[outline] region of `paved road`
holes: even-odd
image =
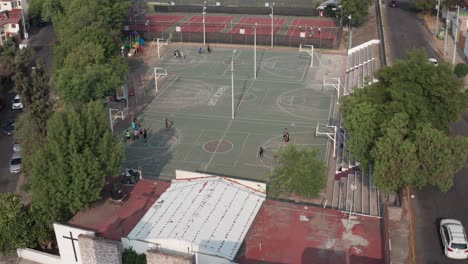
[[[442,248],[438,232],[438,220],[445,217],[456,218],[462,221],[465,225],[468,224],[468,204],[467,200],[468,180],[468,168],[466,168],[456,175],[454,181],[455,188],[446,193],[441,193],[436,187],[427,187],[420,190],[414,190],[415,199],[412,200],[414,215],[415,231],[416,253],[417,262],[423,264],[431,264],[460,263],[460,262],[447,259],[443,254]],[[392,59],[401,59],[405,58],[407,50],[414,48],[422,48],[426,50],[430,57],[435,57],[435,53],[432,44],[430,36],[428,31],[414,13],[414,4],[407,0],[403,1],[399,1],[400,5],[398,8],[393,8],[385,7],[388,26],[387,34]],[[455,134],[468,136],[468,113],[466,113],[461,121],[451,125]]]
[[[11,192],[15,192],[19,176],[18,174],[12,176],[9,172],[9,164],[13,151],[12,152],[13,142],[12,137],[3,135],[3,128],[7,121],[15,119],[20,112],[11,110],[11,102],[16,92],[12,91],[7,94],[5,102],[6,102],[5,108],[0,113],[0,128],[1,126],[0,142],[0,193]],[[36,56],[42,59],[42,60],[46,65],[46,73],[50,75],[53,69],[53,65],[52,46],[55,40],[55,35],[52,29],[52,26],[48,26],[36,30],[30,39],[29,44],[33,47],[36,52]]]
[[[12,137],[3,134],[3,129],[8,120],[12,120],[16,118],[18,111],[13,111],[11,108],[11,102],[15,96],[15,92],[11,92],[6,95],[5,102],[6,104],[3,110],[0,111],[0,122],[1,126],[0,143],[0,193],[13,192],[15,191],[19,176],[18,174],[12,175],[9,171],[9,164],[13,151],[13,142]]]

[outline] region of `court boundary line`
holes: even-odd
[[[256,79],[256,81],[261,82],[286,83],[284,84],[303,84],[301,85],[308,84],[315,84],[319,86],[323,85],[322,84],[322,81],[318,80],[313,80],[306,83],[302,81],[281,80],[271,80],[259,78]],[[229,77],[217,77],[220,75],[194,75],[178,74],[177,76],[188,78],[196,78],[217,79],[223,79],[228,80],[231,78]],[[254,80],[253,78],[235,78],[235,81],[243,81]]]
[[[242,154],[242,152],[248,139],[250,135],[249,131],[248,133],[247,131],[247,136],[246,136],[238,155],[236,161],[234,163],[233,167],[237,166],[237,162],[238,163],[240,158]]]
[[[233,122],[233,120],[231,119],[229,124],[227,128],[226,128],[224,133],[222,137],[218,140],[218,144],[209,161],[204,170],[205,174],[208,169],[211,163],[219,148],[219,147],[227,134],[227,133]]]
[[[278,121],[267,119],[259,119],[247,118],[239,117],[234,120],[246,122],[252,122],[256,123],[261,122],[264,124],[278,125],[288,123],[286,124],[291,124],[290,121],[285,120],[283,121]],[[204,115],[198,114],[180,113],[176,112],[178,113],[171,112],[171,115],[177,115],[190,117],[195,118],[208,120],[213,119],[231,119],[231,117],[225,116]],[[294,122],[295,126],[304,127],[309,127],[314,128],[317,126],[315,125],[301,125],[304,124],[308,124],[311,122]],[[144,114],[147,115],[164,115],[167,113],[161,112],[154,112],[148,113],[148,112]],[[317,121],[326,121],[329,119],[321,119]],[[157,120],[158,119],[153,119],[150,117],[145,119],[153,120]]]

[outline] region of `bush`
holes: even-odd
[[[134,251],[133,248],[129,248],[131,249],[125,249],[122,256],[123,264],[145,264],[147,263],[146,256],[145,254],[139,254]]]
[[[468,64],[462,63],[460,63],[455,66],[454,72],[457,76],[459,78],[465,77],[468,72]]]

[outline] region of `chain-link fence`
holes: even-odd
[[[305,45],[312,45],[317,48],[338,48],[341,34],[341,29],[332,21],[327,21],[333,23],[320,23],[321,20],[317,20],[317,24],[308,24],[307,26],[299,24],[287,23],[281,25],[275,24],[273,28],[273,42],[275,46],[299,47],[300,44]],[[187,21],[183,22],[166,21],[146,22],[133,21],[129,23],[128,31],[137,31],[147,39],[151,40],[157,38],[169,39],[173,42],[199,42],[203,43],[203,23]],[[247,23],[217,22],[215,23],[205,23],[205,41],[208,43],[224,43],[254,45],[254,40],[255,24]],[[257,45],[271,45],[271,24],[258,24],[256,27],[256,41]]]

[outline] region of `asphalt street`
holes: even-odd
[[[468,188],[468,169],[467,167],[456,175],[455,174],[454,187],[449,192],[445,193],[440,192],[436,187],[426,187],[420,190],[416,189],[413,190],[414,198],[412,201],[414,216],[415,238],[416,248],[416,257],[417,263],[428,264],[460,263],[460,261],[450,260],[444,256],[438,230],[438,225],[441,218],[452,218],[459,219],[466,226],[468,223],[468,202],[464,201],[468,198],[467,192]],[[429,57],[436,57],[431,39],[430,34],[416,14],[413,1],[401,0],[397,8],[391,8],[387,6],[385,9],[387,21],[387,42],[390,47],[390,55],[393,60],[398,59],[404,59],[406,56],[406,51],[416,48],[422,48],[428,52]],[[451,126],[454,133],[458,135],[468,136],[468,113],[465,113],[462,119]]]
[[[10,174],[9,169],[9,164],[13,151],[13,137],[3,134],[3,129],[7,122],[11,120],[15,120],[20,112],[21,111],[15,111],[11,109],[11,102],[16,94],[14,91],[10,91],[6,96],[4,109],[0,111],[0,124],[1,128],[0,141],[0,193],[15,192],[20,174]],[[31,37],[29,40],[29,45],[34,48],[36,56],[42,60],[46,65],[46,73],[50,76],[53,69],[53,61],[52,46],[55,41],[55,36],[51,25],[45,27],[39,28],[32,32],[30,32]]]

